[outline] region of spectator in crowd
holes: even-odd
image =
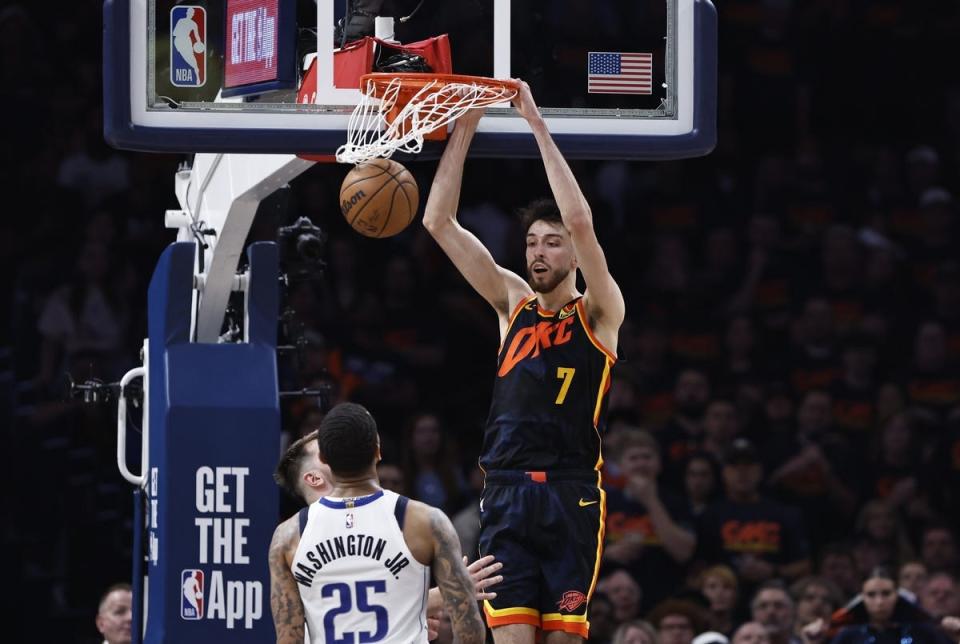
[[[85,207],[95,208],[101,205],[109,198],[130,189],[130,174],[129,159],[107,145],[103,138],[101,124],[102,114],[100,110],[92,106],[82,117],[74,121],[75,128],[70,138],[70,150],[61,162],[57,177],[57,184],[62,187],[77,191],[82,197]]]
[[[829,393],[818,388],[806,391],[797,412],[797,430],[795,434],[784,436],[768,445],[766,460],[773,465],[767,482],[785,502],[800,508],[809,533],[816,543],[842,536],[845,532],[846,520],[855,509],[857,500],[854,483],[858,478],[856,463],[845,438],[832,430],[833,408]]]
[[[917,560],[903,562],[899,568],[897,576],[899,589],[901,593],[907,593],[908,598],[915,602],[919,602],[919,597],[921,590],[927,581],[928,575],[926,567],[923,563]]]
[[[847,606],[838,620],[843,626],[832,640],[830,644],[866,644],[874,642],[909,640],[918,644],[943,644],[943,633],[929,621],[929,616],[920,611],[908,601],[898,595],[896,581],[888,569],[878,568],[869,574],[862,584],[862,588],[856,602]],[[809,644],[825,641],[828,635],[826,620],[819,619],[803,628],[804,641]]]
[[[831,389],[833,420],[834,427],[845,436],[855,448],[862,449],[868,447],[868,438],[876,422],[875,397],[878,351],[874,340],[864,333],[856,333],[848,337],[844,342],[841,353],[842,373]]]
[[[618,623],[614,617],[614,607],[609,597],[602,592],[597,591],[592,595],[588,612],[590,619],[590,633],[586,644],[610,644]]]
[[[649,622],[642,620],[631,620],[620,625],[615,632],[611,644],[659,644],[659,639],[657,631]]]
[[[406,445],[404,450],[407,460],[405,470],[410,476],[410,482],[413,498],[442,509],[449,514],[460,508],[467,491],[467,485],[459,468],[459,461],[451,444],[453,437],[445,431],[438,416],[431,412],[417,414],[408,427]]]
[[[724,354],[718,381],[728,383],[735,383],[752,382],[764,375],[765,371],[758,355],[758,340],[756,336],[755,324],[750,316],[744,315],[739,315],[730,319],[727,324],[724,342]]]
[[[729,313],[754,312],[764,332],[781,332],[791,319],[789,311],[794,289],[791,277],[792,271],[785,253],[781,221],[768,213],[754,213],[747,225],[746,237],[750,247],[747,257],[747,268],[737,289],[727,307]]]
[[[709,505],[716,500],[720,491],[719,476],[719,468],[713,458],[702,452],[698,452],[691,455],[687,461],[684,474],[684,489],[688,512],[692,517],[699,518]]]
[[[747,439],[737,439],[724,459],[723,474],[726,498],[709,507],[701,519],[698,541],[701,545],[700,558],[708,562],[726,564],[736,571],[744,585],[750,590],[763,582],[775,577],[794,579],[808,573],[810,569],[808,547],[799,518],[790,508],[762,497],[759,490],[763,470],[757,450]]]
[[[703,430],[702,450],[719,460],[723,458],[733,440],[740,434],[740,421],[736,406],[731,400],[717,398],[712,400],[706,407],[702,424]]]
[[[691,644],[695,636],[706,629],[706,621],[702,609],[691,601],[679,599],[669,599],[660,603],[651,610],[647,617],[648,621],[657,629],[659,644]]]
[[[949,572],[955,575],[958,565],[958,554],[955,534],[947,524],[934,522],[926,526],[921,535],[921,546],[920,557],[929,572]]]
[[[766,628],[761,624],[755,621],[749,621],[740,625],[735,631],[731,640],[731,644],[770,644],[771,641]]]
[[[947,337],[943,324],[936,320],[927,320],[918,325],[914,341],[913,356],[905,387],[910,405],[926,411],[935,422],[944,422],[950,410],[960,404],[960,376],[948,358]]]
[[[790,594],[796,607],[793,630],[794,639],[798,641],[802,639],[802,628],[818,619],[828,620],[835,610],[843,604],[844,598],[836,585],[826,579],[814,576],[807,576],[796,581],[790,588]]]
[[[690,454],[700,449],[702,440],[702,424],[703,414],[710,398],[711,386],[705,373],[696,369],[685,369],[676,378],[673,395],[673,413],[666,425],[659,433],[659,439],[663,452],[663,465],[669,482],[674,483],[681,481],[682,465]]]
[[[657,485],[660,472],[660,449],[658,443],[648,432],[637,430],[624,433],[620,440],[619,469],[625,481],[623,490],[610,489],[607,494],[606,539],[604,558],[629,568],[642,587],[648,589],[644,594],[642,607],[647,609],[676,590],[667,580],[682,580],[683,565],[690,559],[696,546],[692,523],[686,512],[683,501]]]
[[[69,281],[58,288],[47,298],[38,321],[38,329],[43,339],[40,355],[38,380],[41,385],[49,385],[64,372],[80,375],[79,368],[87,372],[92,368],[101,373],[116,377],[122,374],[122,353],[127,335],[128,313],[127,304],[115,282],[117,277],[110,249],[98,241],[87,241],[80,250],[75,271]]]
[[[795,608],[793,600],[782,583],[776,580],[763,583],[758,589],[750,602],[751,620],[762,625],[766,631],[771,644],[799,644],[799,640],[794,634]]]
[[[949,616],[960,616],[960,591],[958,587],[956,578],[949,572],[932,572],[919,591],[919,605],[934,618],[939,619]]]
[[[378,477],[381,487],[405,496],[409,496],[406,476],[400,465],[386,461],[382,461],[377,464]],[[465,549],[464,552],[469,552]]]
[[[806,300],[796,324],[793,354],[790,359],[789,381],[796,392],[803,394],[813,389],[828,390],[840,377],[837,358],[835,351],[835,325],[834,314],[829,302],[823,297],[811,297]]]
[[[863,505],[857,517],[854,528],[857,544],[854,550],[856,556],[861,557],[859,568],[864,575],[879,566],[894,568],[902,561],[913,559],[914,552],[905,529],[891,505],[882,500],[874,499]],[[864,565],[865,561],[873,565]]]
[[[104,639],[104,644],[130,644],[132,637],[132,594],[131,585],[124,583],[119,583],[111,586],[105,591],[100,600],[95,621],[97,629]]]
[[[710,629],[728,635],[732,634],[735,626],[735,614],[738,604],[738,581],[736,575],[727,565],[715,565],[706,569],[700,574],[698,587],[701,593],[707,599],[709,613]]]
[[[847,544],[836,542],[824,546],[821,550],[816,575],[830,581],[839,588],[843,596],[848,597],[855,595],[859,590],[861,578],[857,570],[856,561],[851,549]]]
[[[922,492],[919,485],[919,477],[922,461],[922,442],[919,434],[920,428],[914,413],[904,410],[892,414],[881,424],[875,457],[870,460],[867,470],[865,495],[885,500],[894,508],[905,511],[908,515],[916,512],[916,502],[920,500]]]
[[[613,606],[613,612],[616,622],[621,623],[639,617],[642,598],[642,590],[640,584],[626,569],[618,568],[601,577],[596,589],[606,595],[610,600]]]

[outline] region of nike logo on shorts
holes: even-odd
[[[580,497],[579,502],[579,506],[581,507],[585,507],[598,503],[598,501],[586,501]]]

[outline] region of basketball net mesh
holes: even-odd
[[[470,110],[511,100],[518,93],[514,87],[491,84],[429,80],[411,96],[412,89],[404,84],[400,78],[392,78],[386,84],[368,79],[360,100],[348,122],[346,143],[336,151],[337,162],[357,164],[376,158],[388,158],[396,151],[417,154],[422,150],[425,135],[446,126]]]

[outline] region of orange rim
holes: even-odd
[[[457,83],[478,85],[501,90],[506,89],[515,91],[519,89],[519,82],[511,79],[505,80],[477,76],[450,74],[424,73],[370,73],[360,77],[360,88],[367,87],[371,82],[373,86],[372,96],[380,98],[393,79],[398,79],[405,94],[412,91],[417,91],[432,83],[439,87]]]

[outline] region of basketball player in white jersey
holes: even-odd
[[[375,466],[379,456],[379,440],[374,419],[362,406],[346,402],[333,408],[323,420],[318,435],[319,459],[329,466],[333,480],[333,491],[277,527],[270,549],[271,601],[278,644],[302,644],[307,624],[312,644],[338,640],[380,642],[387,644],[427,644],[426,605],[431,566],[444,600],[455,636],[460,644],[483,643],[486,633],[474,597],[474,583],[461,559],[459,540],[448,518],[439,510],[381,489],[377,483]]]
[[[329,467],[318,459],[318,430],[313,430],[290,444],[280,459],[274,474],[274,480],[292,496],[302,499],[308,506],[322,497],[329,495],[332,490],[332,477]],[[503,567],[491,554],[470,563],[465,555],[463,559],[474,583],[475,599],[480,602],[495,599],[498,594],[491,588],[503,580],[502,575],[496,573]],[[443,601],[439,588],[433,587],[428,591],[427,614],[431,641],[438,636],[439,621],[442,617]],[[300,512],[308,512],[308,508],[303,508]]]

